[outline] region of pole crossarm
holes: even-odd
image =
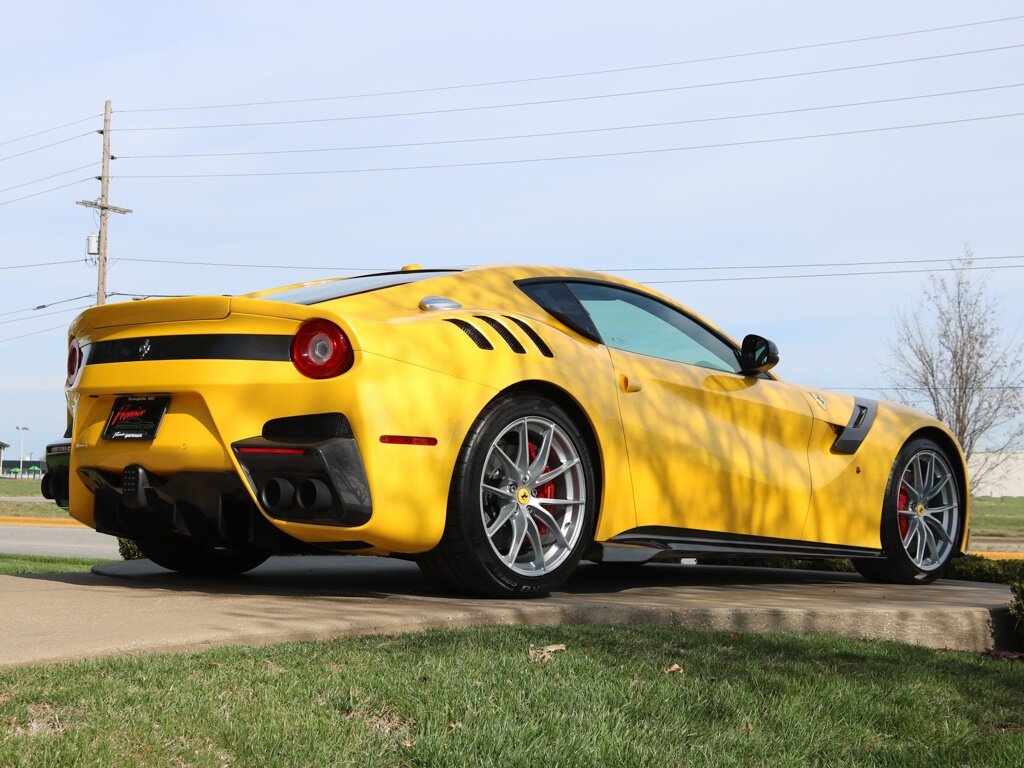
[[[92,201],[86,201],[76,201],[76,204],[91,208],[108,211],[121,214],[129,214],[133,212],[133,209],[124,208],[107,204],[99,203]]]

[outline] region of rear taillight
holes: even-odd
[[[83,361],[83,355],[78,340],[73,338],[69,346],[67,361],[67,383],[69,386],[73,384],[82,365]]]
[[[291,359],[295,367],[305,376],[317,379],[329,378],[342,374],[350,368],[354,361],[352,346],[344,332],[335,324],[325,320],[312,320],[300,327],[291,344]]]

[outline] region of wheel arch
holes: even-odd
[[[596,532],[601,515],[605,472],[604,467],[604,460],[597,431],[582,405],[572,395],[562,388],[549,382],[538,380],[521,381],[506,388],[495,395],[491,402],[503,396],[526,393],[542,396],[553,401],[569,413],[587,442],[587,447],[596,464],[594,480],[597,497],[597,514],[594,530]]]
[[[958,554],[963,553],[967,548],[970,496],[966,466],[960,449],[955,440],[946,432],[936,427],[924,427],[908,436],[904,445],[917,438],[927,438],[938,444],[945,454],[957,477],[959,488],[960,504],[963,512],[961,516],[958,547]]]

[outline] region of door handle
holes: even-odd
[[[629,376],[625,374],[619,374],[619,382],[621,390],[626,393],[631,393],[640,391],[642,388],[642,381],[637,377]]]

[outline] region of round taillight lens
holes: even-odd
[[[73,338],[69,346],[67,361],[67,384],[71,385],[75,380],[83,362],[83,354],[79,342]]]
[[[342,330],[333,323],[325,320],[312,320],[300,327],[291,344],[291,359],[295,367],[305,376],[317,379],[331,378],[347,371],[353,364],[354,356],[351,344]]]

